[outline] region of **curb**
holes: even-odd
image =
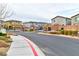
[[[77,39],[78,41],[79,37],[73,36],[61,35],[54,34],[44,33],[37,33],[39,34],[46,35],[57,36],[64,37],[76,39]]]
[[[38,54],[32,45],[28,40],[24,39],[26,41],[27,41],[34,55],[34,56],[38,56]]]
[[[32,51],[35,57],[36,56],[45,56],[43,52],[39,49],[39,47],[30,40],[23,36],[19,35],[22,37],[23,37],[23,38],[28,44]]]

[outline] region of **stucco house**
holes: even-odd
[[[66,17],[61,16],[57,16],[51,19],[52,23],[52,24],[56,24],[65,25],[71,25],[71,19]]]
[[[71,17],[72,21],[72,25],[76,25],[77,24],[78,26],[79,22],[79,14],[77,14]]]
[[[3,23],[6,21],[0,20],[0,21],[0,27],[3,27]]]
[[[22,27],[22,21],[14,20],[7,20],[9,21],[5,21],[4,26],[4,28],[9,29],[21,29]]]
[[[75,30],[79,31],[79,14],[77,14],[71,17],[72,20],[71,23],[72,26],[71,27]]]
[[[54,30],[61,30],[59,29],[64,28],[64,26],[69,25],[71,25],[71,19],[67,17],[59,16],[57,16],[51,19],[51,29]]]
[[[43,25],[47,23],[41,22],[35,22],[31,21],[29,22],[24,22],[23,25],[26,30],[32,29],[35,30],[42,30],[43,29]]]

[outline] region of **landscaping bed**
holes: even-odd
[[[60,34],[60,32],[58,31],[51,31],[46,33],[53,34]]]
[[[11,45],[12,41],[12,38],[11,40],[10,35],[6,34],[2,34],[1,32],[0,37],[0,56],[6,56],[7,55],[7,51],[8,51]]]
[[[60,33],[64,35],[76,36],[78,35],[78,31],[74,31],[70,30],[71,31],[67,30],[60,31]]]
[[[58,31],[51,31],[46,33],[53,34],[59,34],[72,36],[78,36],[78,31],[66,30],[62,30]]]

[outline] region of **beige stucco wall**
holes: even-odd
[[[76,16],[71,18],[72,20],[72,25],[77,24],[79,24],[79,15]]]
[[[59,29],[64,28],[64,30],[70,30],[75,31],[79,31],[79,25],[65,25],[65,26],[54,24],[56,25],[51,25],[51,29],[54,30],[61,30]]]
[[[59,18],[56,18],[52,20],[52,24],[57,24],[64,25],[62,24],[66,25],[66,21],[65,18],[57,17]],[[55,23],[54,21],[55,19]]]
[[[22,25],[21,23],[15,22],[5,22],[4,24],[4,28],[8,28],[8,30],[10,25],[13,29],[15,27],[17,29],[21,29]]]
[[[66,25],[65,27],[64,25],[64,30],[68,30],[79,31],[79,25]]]

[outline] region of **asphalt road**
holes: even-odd
[[[73,40],[69,38],[62,37],[56,36],[51,36],[38,34],[35,32],[36,33],[32,32],[16,32],[14,33],[22,35],[26,37],[32,41],[43,51],[46,56],[79,56],[79,40]]]

